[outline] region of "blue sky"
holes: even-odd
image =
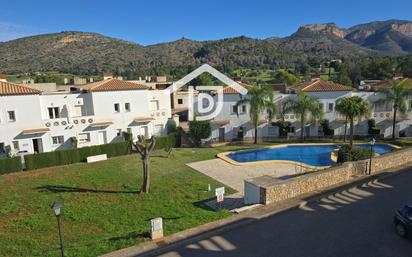
[[[345,27],[376,20],[385,20],[394,18],[412,20],[412,0],[375,1],[369,0],[324,1],[318,0],[306,1],[288,0],[284,1],[254,0],[214,0],[204,1],[172,0],[166,1],[154,0],[128,1],[122,0],[112,1],[72,0],[68,1],[58,0],[27,0],[23,1],[15,0],[0,0],[0,42],[24,36],[45,33],[73,30],[95,32],[145,45],[176,40],[184,37],[196,40],[218,39],[243,35],[255,38],[283,37],[295,32],[301,24],[335,22],[338,26]]]

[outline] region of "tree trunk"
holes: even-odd
[[[395,140],[395,137],[396,123],[397,109],[398,108],[394,106],[393,121],[392,136],[392,140]]]
[[[305,119],[303,114],[301,117],[301,139],[304,140],[304,126],[305,128],[304,123]]]
[[[347,127],[348,119],[346,116],[345,123],[344,133],[344,137],[343,141],[346,142],[347,131]]]
[[[353,144],[353,138],[354,126],[354,122],[353,118],[350,118],[350,148],[352,148]]]
[[[149,193],[150,181],[149,161],[148,156],[147,155],[143,159],[143,169],[144,173],[143,180],[143,185],[141,191],[143,193]]]
[[[255,129],[254,127],[255,131],[254,144],[257,144],[258,130],[258,126],[259,125],[255,124]]]

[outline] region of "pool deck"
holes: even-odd
[[[296,165],[284,163],[270,163],[242,166],[233,165],[221,159],[217,158],[215,159],[197,162],[186,164],[190,167],[214,179],[231,187],[239,192],[243,197],[244,193],[244,180],[265,175],[267,175],[282,179],[292,175],[306,171],[305,169]]]

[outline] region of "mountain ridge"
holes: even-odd
[[[148,71],[168,73],[173,73],[175,69],[188,68],[207,62],[211,65],[229,67],[286,67],[309,62],[318,62],[323,60],[341,58],[355,58],[364,56],[383,55],[399,55],[412,53],[412,21],[394,20],[387,20],[356,25],[346,29],[338,27],[335,23],[315,24],[302,25],[295,33],[287,37],[281,38],[272,37],[264,39],[256,39],[244,36],[215,40],[199,41],[183,38],[173,41],[144,46],[133,42],[109,37],[93,32],[66,31],[25,37],[0,43],[0,71],[7,73],[16,73],[52,71],[67,72],[79,74],[88,74],[111,70],[111,71],[141,73]]]

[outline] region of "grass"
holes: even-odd
[[[167,235],[186,229],[229,216],[229,212],[224,210],[215,212],[202,205],[203,201],[213,197],[214,192],[205,192],[209,183],[215,188],[223,185],[218,182],[184,165],[191,162],[214,158],[215,154],[224,150],[238,149],[243,147],[223,147],[215,149],[175,149],[171,158],[161,157],[165,153],[160,151],[154,153],[151,159],[152,179],[150,194],[142,195],[137,193],[142,181],[141,161],[137,155],[123,156],[92,164],[83,163],[0,176],[0,197],[2,201],[0,208],[0,256],[59,256],[59,246],[56,225],[56,220],[50,207],[54,200],[63,201],[62,230],[66,256],[95,256],[146,241],[151,218],[163,216],[165,233]],[[227,188],[227,194],[234,193],[233,189]]]

